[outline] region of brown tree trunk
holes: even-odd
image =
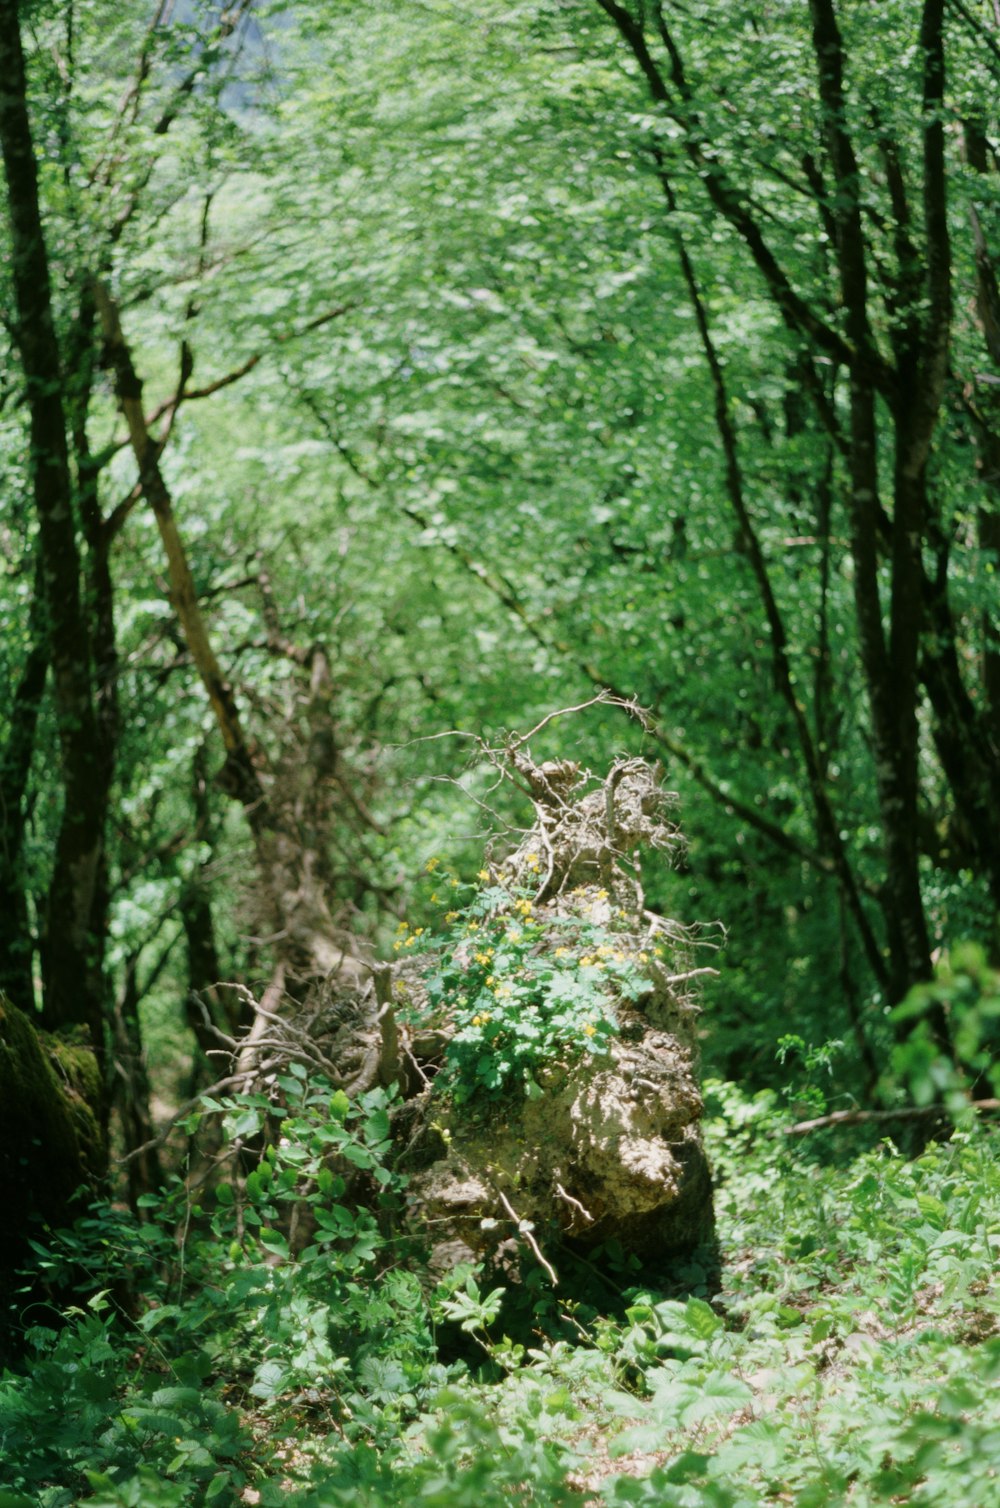
[[[33,944],[29,922],[23,855],[29,780],[39,710],[44,694],[48,668],[48,655],[44,624],[41,572],[36,569],[34,594],[28,622],[29,647],[13,697],[8,738],[0,753],[0,994],[5,994],[13,1003],[30,1014],[35,1004],[32,962]]]
[[[40,215],[36,164],[27,109],[25,69],[16,0],[0,0],[0,139],[6,176],[18,345],[25,377],[29,413],[32,484],[39,525],[40,562],[61,754],[64,804],[52,878],[43,921],[42,956],[46,1024],[86,1023],[99,1053],[103,1048],[103,992],[94,988],[92,915],[103,852],[104,808],[94,796],[100,749],[91,683],[89,629],[80,594],[80,564],[75,527],[60,357],[53,316],[47,252]]]
[[[315,849],[304,837],[304,826],[296,817],[294,795],[287,809],[269,800],[259,773],[259,755],[243,725],[234,688],[224,674],[215,653],[197,595],[169,490],[159,465],[159,447],[148,426],[142,402],[142,387],[114,300],[103,283],[95,283],[95,296],[108,352],[114,369],[117,395],[127,423],[141,489],[154,514],[167,558],[172,600],[188,647],[209,698],[227,753],[220,783],[242,804],[255,843],[259,893],[265,914],[262,920],[279,959],[286,965],[289,979],[325,979],[334,974],[358,980],[367,971],[355,955],[352,939],[338,931],[330,912]],[[314,715],[317,719],[328,688],[319,676],[312,689]]]

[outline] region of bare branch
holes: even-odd
[[[798,1123],[785,1129],[784,1134],[789,1136],[806,1134],[818,1129],[823,1129],[847,1125],[939,1117],[944,1119],[948,1112],[940,1103],[924,1106],[910,1106],[886,1110],[856,1110],[842,1111]],[[968,1108],[984,1112],[1000,1111],[1000,1099],[988,1098],[966,1101]]]

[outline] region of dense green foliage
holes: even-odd
[[[0,1426],[6,1473],[5,1508],[66,1508],[81,1498],[103,1508],[168,1508],[242,1500],[307,1508],[418,1502],[448,1508],[506,1502],[713,1505],[943,1504],[993,1501],[1000,1462],[994,1394],[1000,1369],[1000,1309],[995,1285],[1000,1199],[995,1138],[975,1130],[958,1133],[909,1162],[888,1142],[830,1165],[786,1135],[791,1119],[768,1090],[751,1097],[718,1081],[709,1085],[709,1134],[718,1183],[723,1289],[712,1297],[707,1273],[693,1263],[675,1274],[674,1292],[637,1289],[624,1268],[617,1281],[574,1282],[574,1300],[554,1294],[538,1269],[525,1271],[520,1314],[499,1309],[504,1290],[482,1293],[469,1268],[434,1286],[398,1225],[401,1181],[384,1167],[385,1107],[378,1096],[354,1108],[293,1078],[279,1130],[238,1199],[228,1181],[203,1198],[178,1180],[162,1198],[146,1200],[147,1224],[102,1207],[37,1253],[43,1272],[87,1271],[78,1304],[56,1328],[43,1307],[32,1311],[29,1371],[0,1383]],[[378,1219],[360,1213],[316,1162],[332,1146],[382,1189]],[[275,1111],[243,1099],[219,1110],[230,1151]],[[310,1232],[293,1255],[269,1222],[294,1205]],[[473,1339],[465,1358],[442,1362],[437,1352],[449,1329]]]
[[[996,0],[386,0],[288,5],[276,0],[0,0],[0,997],[0,1064],[35,1063],[58,1135],[4,1098],[0,1167],[33,1218],[9,1220],[0,1255],[0,1508],[112,1505],[585,1502],[697,1505],[990,1502],[1000,1455],[988,1401],[1000,1367],[994,1282],[1000,1193],[993,1135],[1000,1032],[1000,21]],[[405,1026],[454,1022],[440,1081],[455,1103],[541,1093],[544,1063],[603,1051],[616,1033],[612,994],[642,1002],[649,960],[638,937],[582,919],[541,937],[528,891],[502,885],[483,838],[515,846],[533,819],[523,790],[495,778],[517,729],[537,757],[604,771],[621,754],[661,759],[688,843],[673,869],[649,859],[640,880],[652,911],[727,931],[700,1028],[720,1223],[721,1290],[708,1256],[645,1293],[622,1251],[551,1284],[526,1251],[519,1283],[466,1269],[433,1275],[390,1136],[388,1079],[354,1097],[284,1061],[273,1094],[240,1094],[230,1072],[250,1024],[368,978],[373,958],[425,960],[428,1000]],[[101,1199],[70,1229],[68,1205],[79,1167]]]

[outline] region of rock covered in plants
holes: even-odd
[[[682,928],[646,911],[636,858],[641,846],[672,850],[679,841],[671,797],[659,785],[658,772],[642,760],[621,761],[597,787],[568,762],[539,766],[518,752],[514,767],[533,798],[535,824],[505,858],[486,863],[473,896],[447,913],[439,935],[400,929],[392,1006],[400,1023],[401,1063],[418,1091],[405,1119],[411,1199],[432,1234],[442,1266],[464,1256],[496,1255],[513,1239],[527,1242],[539,1257],[566,1243],[592,1251],[613,1240],[651,1269],[691,1251],[709,1238],[713,1227],[711,1181],[701,1141],[694,980],[707,970],[689,967],[690,935]]]
[[[99,1172],[105,1158],[100,1120],[101,1090],[99,1071],[92,1049],[82,1043],[38,1033],[30,1017],[0,995],[0,1197],[5,1218],[0,1229],[0,1275],[6,1273],[25,1256],[25,1239],[31,1232],[33,1215],[54,1222],[66,1221],[75,1190]]]

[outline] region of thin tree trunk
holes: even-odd
[[[8,738],[0,753],[0,992],[30,1015],[35,1006],[32,962],[33,944],[29,922],[23,847],[27,813],[28,786],[39,712],[45,689],[48,661],[41,573],[36,567],[34,592],[28,622],[28,650],[13,697]]]

